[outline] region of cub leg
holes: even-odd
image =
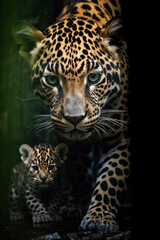
[[[60,211],[61,195],[61,190],[60,188],[55,192],[54,190],[53,193],[52,192],[51,197],[47,207],[47,211],[48,211],[52,219],[52,221],[61,221],[62,219],[62,217],[60,215],[59,211]]]
[[[31,213],[32,217],[33,223],[37,223],[48,222],[52,221],[52,219],[48,211],[47,212],[47,208],[44,203],[35,191],[36,191],[34,188],[34,190],[30,187],[27,184],[25,196],[26,198],[26,203]]]
[[[16,183],[12,183],[10,186],[9,191],[9,216],[11,221],[16,221],[23,220],[24,218],[23,214],[22,213],[19,209],[19,200],[21,196],[21,194],[20,190],[17,185]]]

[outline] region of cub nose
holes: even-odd
[[[40,174],[40,178],[44,183],[47,178],[47,174],[43,173]]]

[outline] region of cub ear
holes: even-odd
[[[31,64],[31,51],[36,47],[37,43],[41,41],[44,37],[43,33],[36,28],[34,26],[23,21],[18,21],[13,25],[12,30],[12,34],[14,38],[17,45],[19,45],[19,53],[22,57],[26,59],[29,64]]]
[[[54,148],[54,152],[55,151],[57,157],[58,157],[61,163],[61,164],[67,159],[68,147],[66,144],[62,143],[58,145]]]
[[[21,159],[25,165],[27,165],[30,159],[32,151],[32,149],[29,145],[25,144],[22,144],[19,149],[19,151],[21,155]]]
[[[103,40],[102,41],[102,46],[104,47],[105,51],[109,52],[113,57],[117,58],[121,57],[122,53],[126,50],[127,46],[125,41],[122,40],[120,29],[122,28],[122,25],[120,23],[120,19],[118,18],[112,18],[107,24],[105,27],[106,28],[101,29],[101,35]]]

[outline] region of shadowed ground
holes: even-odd
[[[9,221],[8,214],[6,213],[1,221],[0,227],[1,225],[0,238],[2,240],[53,240],[57,239],[68,240],[118,240],[116,239],[124,240],[128,240],[133,239],[132,226],[133,226],[132,221],[132,206],[128,206],[120,209],[119,214],[118,221],[120,228],[116,233],[109,233],[105,234],[88,231],[83,231],[78,227],[80,222],[63,222],[60,224],[37,224],[33,226],[32,221],[30,215],[27,214],[24,221],[13,223]]]

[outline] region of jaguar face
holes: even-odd
[[[119,93],[121,77],[120,69],[121,55],[125,52],[126,46],[125,41],[115,41],[113,36],[117,35],[117,31],[120,27],[118,19],[113,17],[109,17],[106,11],[106,5],[98,6],[97,3],[87,3],[87,5],[82,1],[78,1],[69,8],[65,8],[56,23],[48,27],[43,33],[31,25],[24,23],[19,23],[13,30],[14,37],[17,43],[21,46],[19,51],[20,55],[28,61],[32,69],[32,84],[35,93],[45,105],[49,107],[51,116],[52,124],[64,138],[75,140],[82,140],[88,138],[92,133],[101,115],[101,109],[106,105]]]
[[[32,52],[32,81],[35,94],[49,107],[52,121],[54,126],[63,137],[73,140],[82,140],[88,138],[92,133],[100,115],[102,107],[110,101],[112,97],[119,92],[120,75],[119,64],[119,59],[116,53],[110,45],[107,48],[108,40],[106,40],[99,34],[100,30],[96,23],[90,20],[85,21],[79,18],[73,18],[71,19],[66,19],[51,26],[45,31],[45,36]]]
[[[51,116],[53,123],[62,135],[67,138],[75,140],[78,140],[86,138],[90,135],[94,124],[95,124],[100,113],[100,105],[99,100],[95,93],[95,92],[99,85],[97,85],[104,76],[103,70],[100,64],[96,63],[92,65],[97,65],[86,75],[86,66],[85,66],[80,74],[76,76],[71,74],[66,74],[60,73],[56,74],[52,71],[53,72],[49,72],[46,68],[44,71],[44,75],[42,78],[42,83],[41,87],[45,93],[49,93],[49,99]],[[78,65],[81,69],[81,66],[86,65],[85,62],[81,60]],[[88,65],[92,62],[87,60]],[[54,98],[57,101],[53,102]],[[79,68],[77,68],[77,73]]]

